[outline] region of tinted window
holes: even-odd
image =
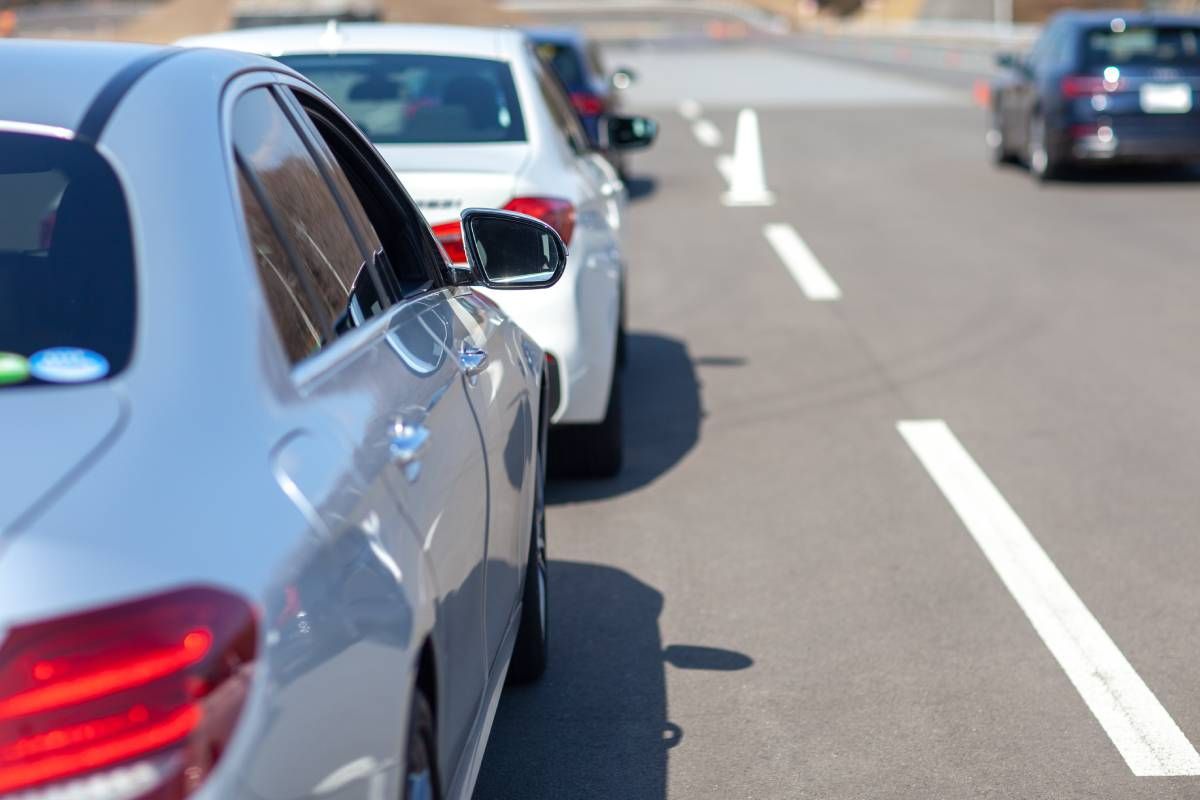
[[[574,152],[580,154],[588,149],[588,139],[580,124],[578,116],[564,93],[561,83],[548,73],[543,65],[535,59],[535,69],[537,81],[541,95],[554,120],[556,126],[561,132]]]
[[[243,174],[239,181],[244,210],[253,253],[261,282],[278,333],[291,362],[297,363],[321,347],[325,337],[323,327],[326,323],[315,307],[311,289],[303,284],[300,274],[296,272],[281,241],[276,234],[268,217]]]
[[[1088,66],[1155,65],[1200,65],[1200,28],[1184,27],[1130,27],[1119,33],[1107,28],[1092,29],[1086,32],[1084,38],[1084,56]]]
[[[83,382],[121,373],[130,360],[135,328],[135,279],[131,229],[123,193],[112,170],[92,149],[82,144],[29,135],[0,133],[0,278],[0,354],[0,387],[42,382]]]
[[[441,56],[394,54],[337,54],[289,56],[279,59],[312,79],[377,144],[525,142],[526,134],[509,65],[495,60]]]
[[[360,248],[324,176],[292,123],[268,89],[255,89],[240,98],[234,112],[234,145],[263,196],[256,199],[269,206],[281,230],[274,230],[279,245],[286,236],[299,263],[292,267],[300,271],[297,279],[311,292],[310,305],[323,325],[332,319],[332,328],[340,333],[380,311],[385,305],[375,291]],[[277,312],[276,321],[284,330],[283,315]],[[350,303],[352,292],[358,302]]]
[[[559,78],[569,91],[586,91],[590,90],[585,69],[578,53],[575,48],[569,45],[551,42],[538,42],[536,47],[539,57],[554,70]]]

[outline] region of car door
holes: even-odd
[[[395,500],[387,473],[379,467],[389,459],[389,441],[379,437],[374,421],[388,417],[397,399],[381,390],[377,377],[388,299],[330,185],[271,85],[258,84],[239,95],[229,111],[234,162],[249,244],[270,318],[280,344],[277,353],[263,354],[268,373],[280,362],[276,416],[285,422],[270,455],[270,466],[281,489],[308,521],[315,538],[287,569],[284,607],[269,612],[279,636],[272,650],[270,681],[277,686],[273,723],[268,726],[248,782],[265,799],[304,797],[338,768],[356,760],[380,765],[362,780],[378,779],[395,757],[395,718],[401,711],[391,676],[403,671],[412,611],[400,588],[402,570],[396,556],[414,535]],[[330,715],[355,708],[355,726],[340,726],[338,737],[329,738],[324,727]],[[311,686],[331,687],[314,696]]]
[[[495,500],[485,447],[487,424],[472,405],[464,362],[477,342],[461,320],[454,296],[461,291],[443,285],[445,264],[420,214],[373,149],[341,114],[312,92],[298,85],[288,90],[293,106],[363,236],[365,250],[399,301],[385,312],[385,333],[376,366],[379,391],[392,400],[386,414],[375,421],[375,437],[388,443],[388,455],[377,467],[386,474],[397,502],[411,521],[432,573],[437,601],[436,636],[444,667],[439,701],[441,754],[455,765],[482,710],[493,655],[485,629],[494,590],[488,568],[491,511],[506,499]],[[505,594],[497,605],[510,609],[515,600]]]
[[[532,470],[535,440],[534,411],[536,404],[529,390],[534,383],[529,354],[520,350],[514,326],[493,301],[476,292],[465,290],[454,293],[450,306],[466,337],[457,349],[469,397],[484,436],[490,500],[486,576],[487,590],[486,633],[490,667],[494,668],[519,599],[531,532],[533,495]]]

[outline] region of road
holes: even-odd
[[[552,486],[553,663],[541,684],[505,692],[476,795],[479,800],[722,798],[1194,798],[1200,794],[1193,744],[1200,743],[1199,614],[1200,424],[1200,328],[1195,175],[1127,172],[1038,188],[1020,168],[994,168],[985,161],[982,114],[962,80],[814,56],[791,42],[704,43],[682,34],[673,40],[611,46],[607,59],[642,73],[630,105],[661,120],[660,144],[635,160],[628,233],[632,344],[624,388],[629,466],[616,481]],[[715,157],[732,149],[736,115],[743,106],[757,109],[772,207],[727,207]],[[763,233],[770,225],[790,225],[840,292],[840,300],[811,300]],[[678,107],[687,98],[722,137],[718,147],[703,145]]]

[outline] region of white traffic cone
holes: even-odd
[[[757,114],[753,109],[743,109],[738,117],[733,158],[719,165],[730,185],[729,191],[721,199],[726,206],[768,206],[774,204],[775,198],[766,185]]]

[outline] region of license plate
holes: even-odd
[[[1178,114],[1191,112],[1193,105],[1193,90],[1189,84],[1144,84],[1140,90],[1140,102],[1142,110],[1146,113],[1155,114]]]

